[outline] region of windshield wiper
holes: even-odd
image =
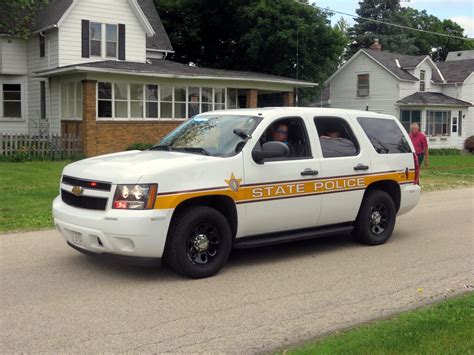
[[[151,150],[158,150],[169,151],[174,150],[168,145],[156,145],[148,149]]]
[[[203,155],[210,155],[208,151],[205,149],[201,147],[181,147],[179,148],[175,148],[175,150],[182,150],[186,152],[202,154]]]

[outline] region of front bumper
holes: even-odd
[[[69,244],[87,254],[97,254],[145,258],[161,258],[163,254],[169,225],[173,210],[144,210],[140,211],[118,210],[96,211],[72,207],[64,203],[59,195],[53,202],[53,213],[55,226]]]

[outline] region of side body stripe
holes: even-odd
[[[256,184],[240,185],[235,192],[229,187],[221,187],[161,193],[163,194],[158,193],[154,208],[157,209],[172,209],[178,206],[183,201],[193,198],[214,195],[228,196],[234,200],[236,204],[251,203],[289,198],[311,196],[323,194],[364,190],[369,185],[377,181],[388,180],[394,181],[400,184],[406,184],[413,183],[415,176],[414,169],[407,172],[403,171],[395,171],[367,174],[362,174],[343,176],[285,181]]]

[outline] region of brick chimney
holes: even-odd
[[[380,46],[379,40],[380,39],[376,38],[374,39],[374,43],[369,47],[373,50],[377,51],[381,51],[382,49],[381,44]]]

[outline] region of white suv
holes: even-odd
[[[160,264],[162,257],[174,271],[195,278],[209,277],[219,271],[227,261],[232,248],[246,248],[351,232],[357,240],[365,244],[374,245],[385,243],[394,229],[396,217],[414,208],[419,200],[418,163],[409,137],[397,119],[391,116],[362,111],[309,108],[267,108],[218,111],[201,114],[185,122],[149,150],[123,152],[95,157],[72,163],[64,168],[58,197],[53,202],[54,223],[70,246],[84,253],[129,260],[144,264]]]

